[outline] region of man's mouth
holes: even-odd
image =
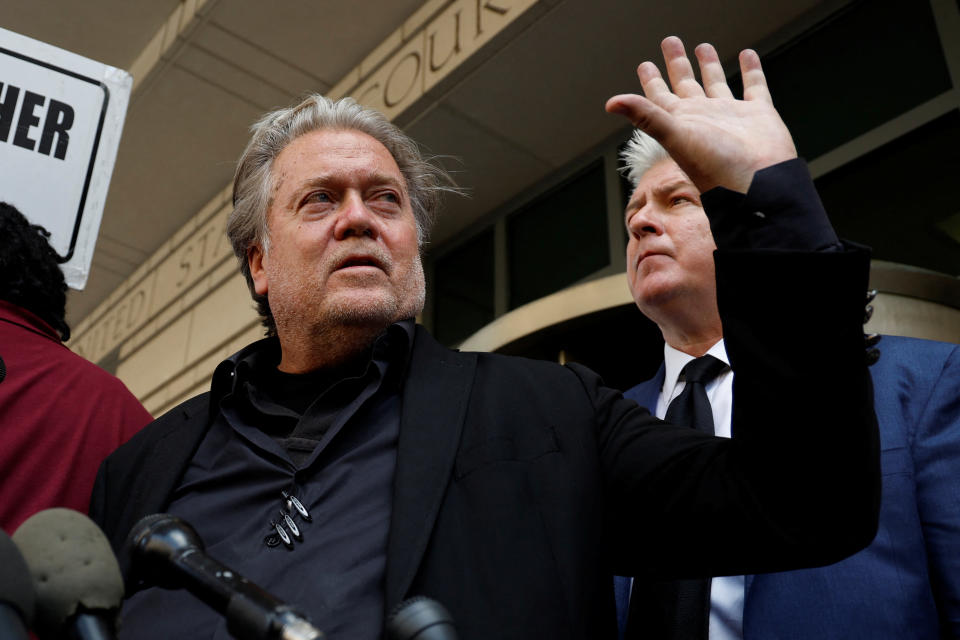
[[[637,261],[637,267],[647,258],[653,256],[659,256],[666,255],[665,253],[658,251],[647,251],[642,253]]]
[[[373,267],[381,270],[386,271],[384,264],[376,257],[369,255],[351,255],[346,257],[337,264],[335,270],[340,270],[357,267]]]

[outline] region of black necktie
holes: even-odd
[[[686,383],[684,389],[669,405],[664,419],[669,423],[681,426],[688,426],[712,435],[714,434],[714,426],[712,409],[704,387],[717,376],[727,365],[722,361],[710,355],[705,355],[687,363],[681,371],[681,376],[685,377]]]
[[[705,640],[708,636],[710,604],[710,579],[689,579],[652,582],[634,580],[625,635],[626,640],[642,638],[653,640]],[[712,409],[704,387],[728,366],[713,356],[706,355],[688,362],[680,372],[686,382],[683,390],[669,405],[665,417],[666,421],[675,425],[691,427],[709,434],[715,434]]]

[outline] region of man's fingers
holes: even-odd
[[[768,102],[772,104],[772,99],[764,75],[758,54],[749,48],[740,53],[739,59],[744,90],[743,100],[760,100]]]
[[[622,94],[610,98],[606,104],[606,111],[623,116],[630,120],[634,127],[642,130],[656,139],[665,146],[671,132],[672,117],[668,112],[652,101],[641,96],[633,94]]]
[[[686,54],[682,41],[675,36],[669,36],[662,41],[661,48],[673,92],[680,98],[703,97],[705,93],[695,77],[693,68]]]
[[[637,74],[640,81],[645,96],[663,108],[668,108],[671,104],[675,103],[678,99],[670,90],[666,83],[663,79],[657,66],[651,62],[647,61],[640,64],[637,69]]]
[[[704,91],[709,98],[734,98],[729,88],[718,54],[712,45],[705,43],[697,46],[695,52],[698,62]]]

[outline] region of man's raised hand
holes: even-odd
[[[744,50],[739,57],[744,89],[743,100],[737,100],[729,89],[717,52],[711,44],[701,44],[695,49],[703,85],[697,81],[681,40],[673,35],[663,40],[661,46],[671,87],[667,86],[656,65],[648,61],[642,63],[637,71],[645,97],[633,94],[616,95],[607,101],[606,111],[625,116],[637,127],[658,140],[702,192],[719,185],[745,194],[757,170],[798,156],[791,136],[773,105],[758,55],[753,50]]]

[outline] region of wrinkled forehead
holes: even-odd
[[[652,194],[659,194],[672,188],[681,186],[695,190],[698,196],[699,192],[688,175],[670,158],[660,160],[648,169],[637,181],[628,204],[628,207],[640,199],[645,199]]]
[[[294,156],[301,158],[315,158],[322,161],[329,159],[361,160],[379,165],[381,168],[393,170],[402,176],[398,160],[383,142],[365,132],[354,129],[332,128],[323,128],[306,132],[290,140],[283,148],[274,160],[274,164],[281,162],[287,157]]]
[[[685,172],[679,167],[675,161],[669,158],[665,158],[658,161],[649,167],[635,183],[634,193],[641,188],[651,188],[662,185],[668,182],[683,181],[693,183]]]

